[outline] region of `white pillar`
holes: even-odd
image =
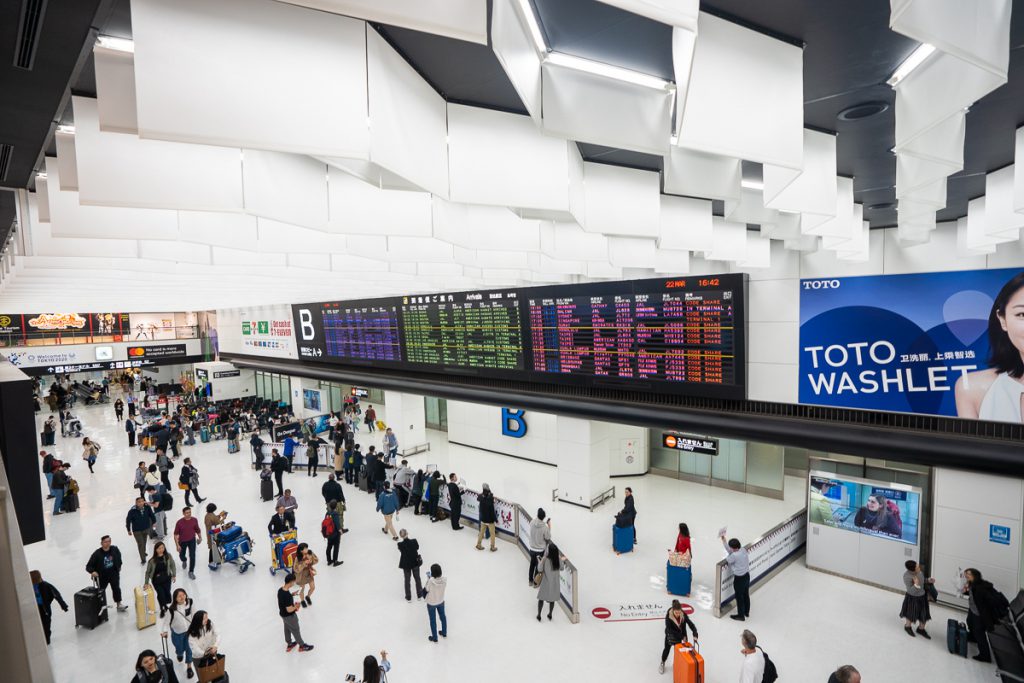
[[[385,390],[385,421],[387,426],[393,429],[398,439],[399,451],[400,455],[408,454],[416,452],[427,445],[427,440],[425,430],[425,409],[423,396],[401,392]]]
[[[610,438],[608,424],[588,420],[559,416],[556,419],[556,459],[558,471],[558,494],[559,500],[589,507],[590,501],[599,494],[610,487],[609,468]]]

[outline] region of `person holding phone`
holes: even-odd
[[[379,683],[385,678],[384,676],[391,668],[391,664],[387,657],[387,652],[384,650],[380,650],[380,662],[372,655],[368,655],[364,658],[363,665],[363,676],[357,683]],[[344,681],[355,682],[356,678],[354,674],[348,674]]]

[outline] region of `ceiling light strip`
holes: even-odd
[[[922,43],[899,65],[890,78],[885,82],[889,85],[894,87],[903,80],[912,72],[920,66],[934,53],[936,48],[932,45],[927,43]]]

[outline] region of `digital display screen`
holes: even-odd
[[[401,296],[377,299],[293,305],[299,358],[316,362],[429,371],[447,370],[543,383],[599,384],[722,398],[745,398],[745,276],[741,274],[724,275]]]
[[[811,475],[810,480],[808,509],[809,523],[822,525],[916,545],[918,541],[920,504],[920,493],[902,488],[896,488],[880,483],[868,483],[816,475]]]

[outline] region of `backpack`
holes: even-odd
[[[173,498],[170,493],[165,492],[162,496],[160,500],[159,507],[160,512],[168,512],[173,509]]]
[[[321,524],[321,533],[324,538],[327,538],[335,534],[336,528],[330,513],[328,513],[325,517]]]
[[[761,651],[765,661],[764,673],[762,679],[762,683],[773,683],[778,680],[778,673],[775,665],[764,650],[759,647],[757,648]]]

